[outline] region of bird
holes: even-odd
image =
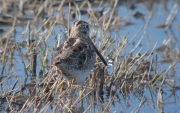
[[[91,40],[89,36],[90,29],[89,25],[86,21],[80,20],[78,20],[73,23],[73,24],[69,35],[66,41],[56,48],[54,52],[54,56],[52,59],[52,65],[55,66],[62,76],[69,81],[75,79],[82,85],[83,85],[87,77],[93,68],[95,64],[96,58],[96,53],[107,67],[107,63],[101,54]]]

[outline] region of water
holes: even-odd
[[[157,55],[157,67],[158,72],[165,72],[169,67],[172,63],[160,63],[164,58],[164,52],[157,52],[155,51],[158,47],[162,46],[163,42],[168,42],[167,44],[170,48],[170,53],[172,52],[174,62],[178,60],[175,56],[175,52],[179,51],[179,46],[180,42],[179,35],[179,24],[180,16],[178,3],[175,1],[168,1],[167,3],[159,2],[154,2],[152,9],[148,9],[150,4],[140,2],[135,4],[136,9],[130,9],[127,4],[122,4],[118,5],[115,12],[119,16],[120,20],[119,31],[112,31],[110,30],[108,35],[115,39],[117,42],[123,38],[121,37],[128,34],[128,41],[134,38],[132,42],[128,45],[125,48],[119,55],[123,58],[129,54],[129,53],[142,38],[140,45],[133,51],[133,55],[138,53],[142,54],[147,51],[151,52],[154,47],[152,58]],[[153,87],[145,85],[144,87],[140,87],[139,89],[135,89],[123,94],[120,90],[116,90],[116,94],[118,95],[120,100],[114,102],[114,105],[111,105],[109,112],[133,112],[131,113],[137,112],[141,113],[143,112],[147,113],[158,112],[180,112],[179,103],[179,97],[180,93],[179,88],[180,81],[179,83],[180,65],[178,61],[174,67],[175,74],[171,69],[170,72],[164,74],[160,81]],[[30,70],[29,63],[31,59],[23,56],[23,59],[26,67],[23,65],[21,56],[18,50],[15,50],[13,57],[13,63],[14,65],[12,69],[10,67],[10,62],[6,65],[4,74],[3,75],[3,79],[11,75],[14,75],[3,84],[4,89],[0,89],[6,91],[10,90],[16,82],[16,80],[22,81],[16,84],[15,87],[16,91],[24,82],[26,77],[25,68],[29,72]],[[45,45],[41,43],[39,51],[44,51],[44,54],[39,54],[37,62],[37,73],[39,73],[42,66],[42,56],[47,57],[47,61],[45,65],[49,65],[52,54],[53,49],[56,43],[56,39],[59,38],[61,43],[64,41],[62,30],[67,36],[67,32],[62,25],[55,25],[49,38],[49,30],[48,28],[44,35],[42,30],[34,36],[34,38],[41,39],[45,38],[45,41],[49,49],[48,50],[44,50]],[[26,25],[22,26],[18,26],[15,28],[16,30],[15,38],[16,42],[20,43],[23,41],[27,41],[28,34],[26,35],[22,35],[22,32],[26,29]],[[162,81],[165,76],[165,81],[172,80],[162,85],[162,97],[163,103],[158,106],[157,101],[158,91]],[[161,25],[166,22],[169,17],[172,22],[169,29],[163,28],[157,28],[157,26]],[[133,16],[135,12],[143,13],[143,17],[137,18]],[[124,26],[124,21],[134,23],[128,26]],[[81,17],[82,20],[87,20],[88,16],[83,14]],[[21,48],[22,53],[24,54],[27,52],[27,48]],[[105,100],[105,104],[108,104],[111,98],[107,97]],[[111,73],[113,69],[112,63],[109,67],[109,73]],[[68,8],[67,6],[64,6],[64,12],[67,12]],[[31,29],[32,33],[38,31],[32,27]],[[8,29],[11,27],[4,26],[0,29]],[[50,68],[45,66],[44,71],[45,72]],[[98,6],[93,6],[93,10],[100,9],[96,7]],[[105,34],[101,33],[97,35],[101,37]],[[71,24],[77,19],[71,19]],[[173,89],[169,86],[179,86]],[[4,65],[0,62],[0,69]],[[27,83],[32,80],[28,77]],[[58,13],[54,13],[53,15],[58,15]],[[39,80],[39,76],[35,77]],[[32,74],[28,73],[29,77]],[[3,92],[0,91],[2,96]],[[65,13],[65,14],[67,18],[67,13]],[[106,58],[107,54],[104,55]],[[126,93],[126,99],[125,95]]]

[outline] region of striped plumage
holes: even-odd
[[[79,20],[79,21],[74,22],[71,29],[70,35],[66,41],[57,48],[56,49],[54,53],[54,56],[52,61],[54,66],[59,70],[60,74],[68,80],[76,79],[81,83],[79,84],[83,84],[86,78],[90,72],[93,68],[95,63],[96,55],[97,50],[91,41],[89,37],[89,26],[87,22]],[[100,55],[101,60],[102,58],[102,57],[100,53],[97,54]]]

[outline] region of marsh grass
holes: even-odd
[[[0,110],[7,112],[49,112],[53,113],[60,112],[64,113],[68,112],[72,113],[87,112],[111,112],[113,107],[118,108],[112,111],[123,112],[123,108],[119,107],[124,103],[127,108],[131,106],[130,95],[139,100],[139,102],[132,112],[138,112],[144,104],[148,104],[155,110],[161,111],[162,109],[163,97],[163,85],[170,87],[170,89],[174,90],[178,87],[170,77],[176,74],[172,72],[180,57],[179,51],[171,46],[169,42],[177,39],[170,39],[157,49],[156,44],[151,51],[147,51],[143,53],[137,48],[141,47],[143,37],[135,44],[131,51],[127,51],[125,55],[121,55],[129,45],[133,45],[133,41],[136,40],[137,35],[142,29],[146,35],[146,28],[148,25],[149,20],[147,20],[144,30],[142,26],[132,38],[127,35],[119,36],[118,31],[132,24],[126,24],[130,22],[117,15],[117,7],[121,4],[117,0],[104,2],[98,1],[91,2],[87,1],[70,3],[64,0],[62,1],[41,1],[32,0],[24,2],[23,0],[17,1],[9,0],[5,1],[1,1],[3,15],[0,16],[0,22],[1,26],[9,26],[9,30],[2,30],[0,41],[0,62],[1,66],[0,81]],[[68,86],[68,82],[63,78],[51,66],[51,58],[53,55],[53,48],[55,48],[61,43],[68,38],[69,29],[69,24],[73,19],[77,19],[81,16],[85,16],[92,27],[91,37],[98,48],[107,60],[109,65],[105,67],[98,57],[93,71],[87,78],[84,88],[86,88],[81,98],[79,96],[80,87],[76,81],[76,80],[70,82],[70,87]],[[170,26],[177,13],[175,5],[165,24],[165,28],[168,34],[170,33]],[[158,65],[158,54],[156,52],[164,52],[164,58],[161,62],[169,63],[169,67],[164,71],[161,70],[161,66]],[[20,42],[16,35],[20,31]],[[81,99],[83,99],[83,108],[80,107]],[[21,26],[23,30],[17,31],[17,27]],[[148,90],[150,97],[145,96]],[[95,6],[101,10],[94,10]],[[14,12],[18,12],[18,15],[14,16]],[[111,35],[111,32],[116,33],[116,35]],[[54,31],[58,29],[58,34]],[[17,69],[21,69],[19,74]],[[156,103],[158,107],[154,107]],[[107,70],[111,67],[110,71]]]

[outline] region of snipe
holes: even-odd
[[[71,29],[70,35],[67,40],[62,44],[55,50],[53,59],[52,60],[53,66],[54,66],[59,70],[60,74],[61,75],[68,80],[77,79],[80,84],[83,85],[83,82],[84,84],[86,78],[90,72],[93,68],[95,63],[96,57],[96,52],[101,59],[105,65],[107,65],[106,61],[104,59],[91,40],[90,41],[89,34],[89,25],[87,22],[80,20],[76,21],[75,21]]]

